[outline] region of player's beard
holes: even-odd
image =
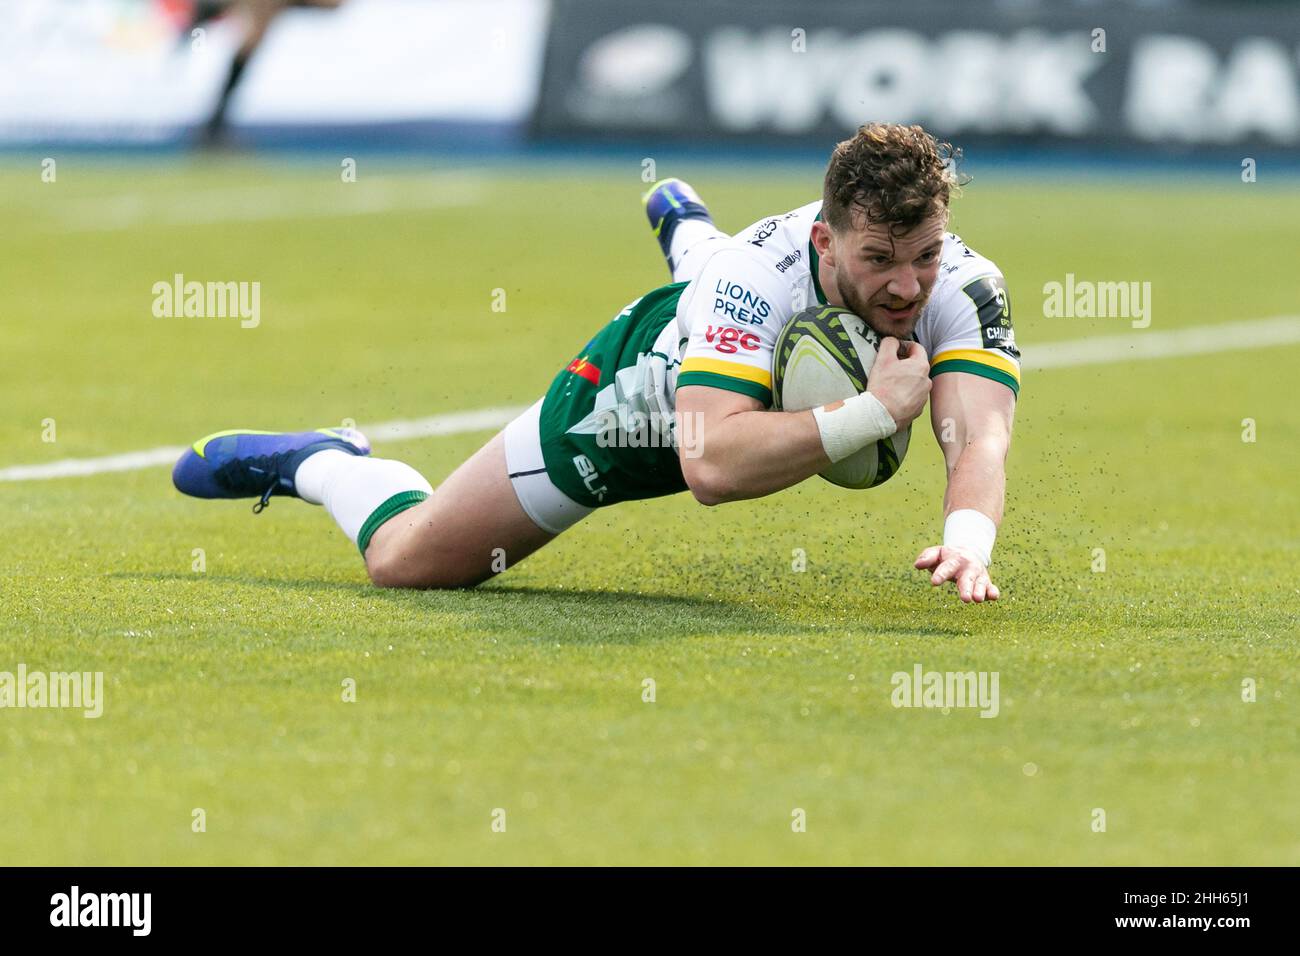
[[[872,330],[882,337],[891,336],[901,339],[908,339],[912,337],[915,327],[928,298],[929,290],[925,289],[916,301],[916,308],[910,317],[901,321],[890,321],[868,302],[863,300],[856,288],[840,281],[837,276],[836,286],[841,299],[849,310],[863,319]]]

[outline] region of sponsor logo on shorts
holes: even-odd
[[[578,455],[573,457],[572,461],[588,492],[594,496],[598,502],[602,502],[608,490],[607,486],[603,484],[601,476],[592,461],[585,455]]]
[[[756,334],[733,327],[715,327],[710,325],[706,327],[705,337],[707,342],[713,344],[715,351],[727,354],[736,354],[739,350],[758,351],[760,344],[760,339]]]

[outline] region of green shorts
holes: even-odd
[[[527,413],[507,428],[507,466],[523,507],[540,527],[557,533],[595,508],[626,501],[656,497],[687,490],[673,438],[672,411],[664,383],[677,363],[655,349],[655,342],[674,319],[684,282],[666,286],[645,295],[604,327],[554,379],[537,412]],[[578,507],[568,509],[555,491]],[[543,468],[548,488],[537,482]]]

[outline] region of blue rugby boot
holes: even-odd
[[[173,484],[182,493],[201,498],[230,498],[255,497],[259,499],[252,509],[256,514],[264,509],[274,494],[297,496],[294,480],[299,465],[313,453],[327,449],[337,449],[353,455],[370,455],[370,443],[361,432],[350,428],[327,428],[297,433],[270,432],[252,430],[226,430],[201,438],[183,453],[173,469]]]
[[[656,183],[642,197],[648,219],[671,273],[675,267],[671,257],[671,246],[673,234],[678,224],[684,220],[698,219],[712,224],[711,215],[702,200],[689,184],[677,178],[669,178]]]

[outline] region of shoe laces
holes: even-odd
[[[254,504],[252,510],[254,514],[259,514],[269,506],[269,501],[279,484],[279,478],[265,490],[258,502]]]
[[[282,481],[280,471],[281,466],[292,452],[278,452],[268,455],[263,455],[250,459],[242,459],[228,465],[222,470],[233,471],[237,468],[239,471],[264,473],[270,482],[253,508],[255,514],[262,512],[269,504],[270,499]]]

